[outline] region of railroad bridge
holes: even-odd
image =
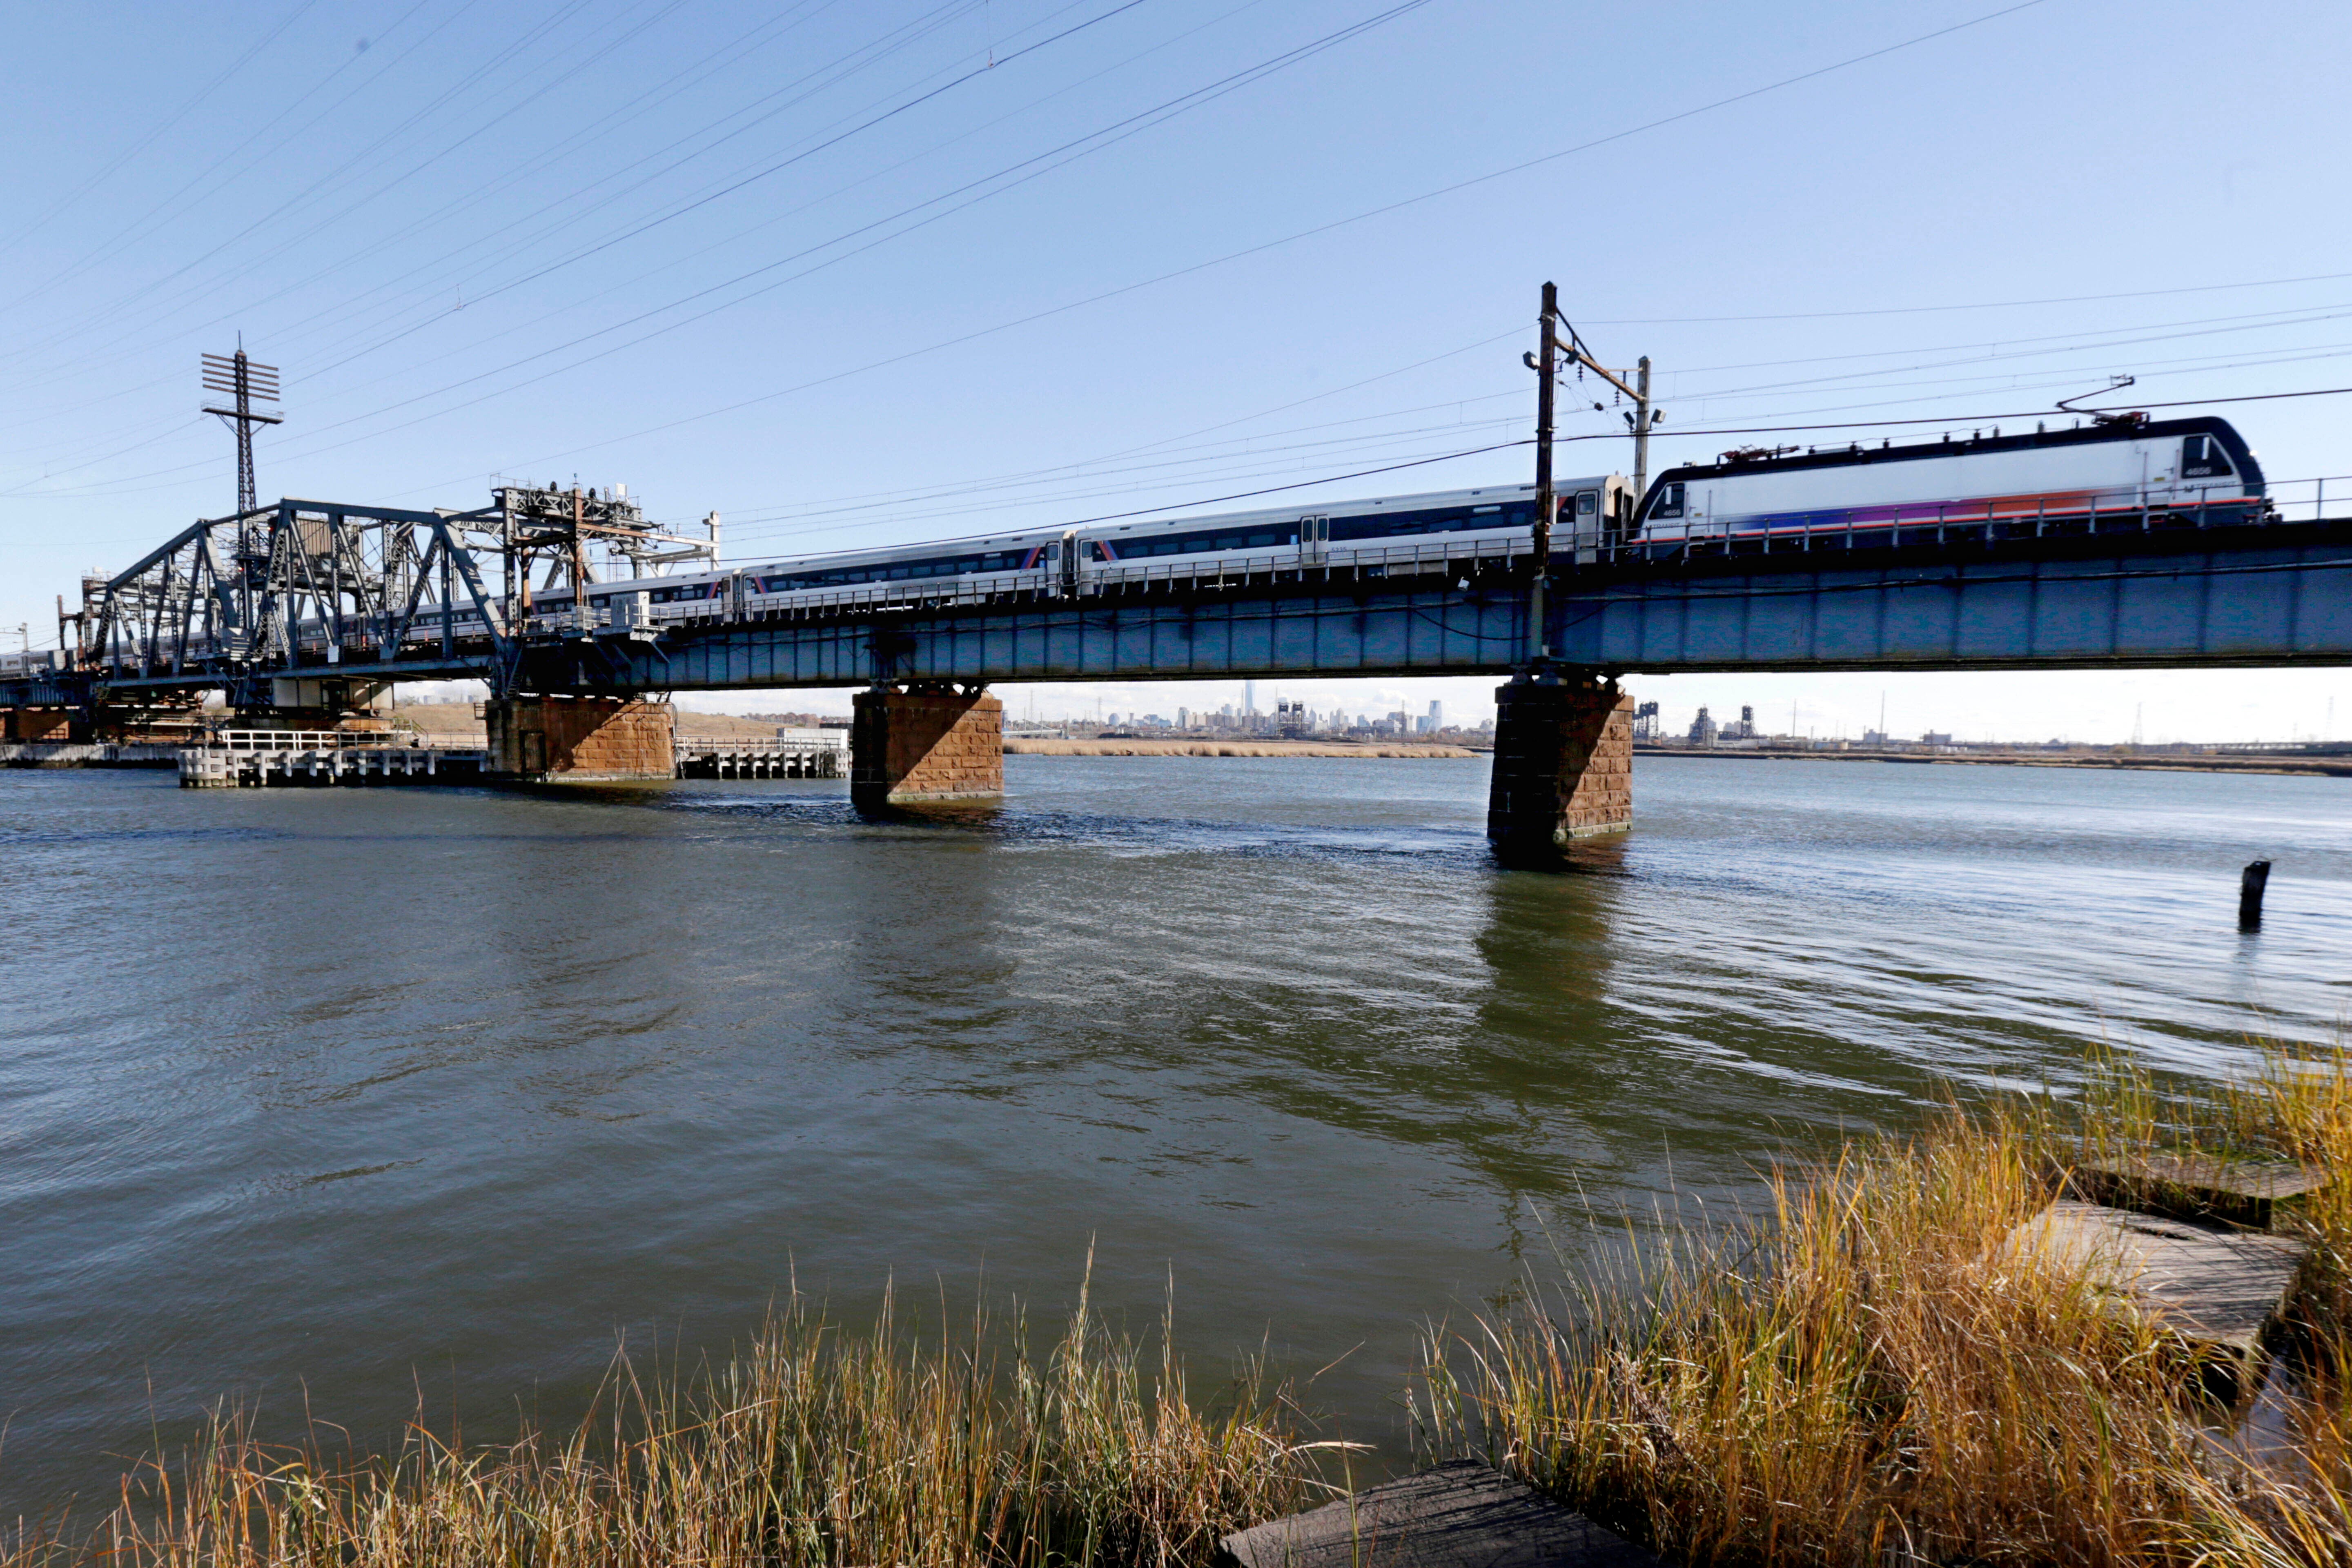
[[[420,511],[296,500],[189,527],[115,577],[86,581],[80,609],[60,613],[61,655],[0,679],[11,739],[89,738],[189,713],[210,689],[297,729],[347,722],[399,681],[474,679],[488,682],[491,771],[511,779],[593,781],[671,774],[669,691],[858,686],[852,735],[852,795],[864,807],[1002,793],[1001,703],[986,689],[1002,682],[1485,674],[1504,677],[1489,827],[1499,844],[1538,848],[1630,820],[1630,703],[1616,684],[1626,674],[1711,671],[2249,667],[2352,662],[2352,517],[2305,516],[2210,527],[2141,506],[2056,521],[1952,514],[1856,536],[1847,525],[1650,544],[1589,538],[1468,547],[1433,534],[1340,567],[1305,565],[1296,551],[1195,572],[992,592],[952,582],[773,611],[720,595],[677,619],[656,619],[635,594],[591,610],[592,552],[620,559],[637,576],[658,563],[716,560],[716,540],[656,531],[625,496],[502,486],[488,509]],[[574,588],[553,612],[534,605],[534,577]]]

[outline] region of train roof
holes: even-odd
[[[1201,527],[1251,523],[1262,521],[1293,521],[1303,517],[1334,515],[1361,516],[1393,510],[1415,510],[1469,502],[1493,504],[1533,497],[1534,484],[1507,485],[1336,501],[1316,501],[1234,512],[1195,514],[1136,521],[1112,526],[1080,525],[1081,537],[1108,537],[1146,531],[1194,530]],[[1602,483],[1615,475],[1598,475],[1556,479],[1555,491],[1562,494]]]
[[[2095,423],[2058,430],[2039,429],[2006,436],[1974,432],[1965,440],[1946,433],[1940,440],[1924,440],[1901,446],[1816,447],[1801,454],[1734,458],[1729,455],[1713,463],[1677,466],[1660,472],[1643,499],[1644,512],[1652,496],[1665,483],[1761,473],[1850,467],[2034,448],[2110,444],[2197,434],[2213,435],[2250,486],[2259,488],[2263,482],[2258,460],[2242,437],[2226,419],[2210,415],[2158,421]]]
[[[1303,503],[1235,512],[1199,513],[1113,524],[1079,524],[1075,531],[1087,538],[1189,531],[1205,526],[1245,525],[1264,521],[1291,521],[1302,517],[1337,514],[1357,516],[1465,504],[1496,504],[1534,496],[1533,484],[1508,484],[1338,501]],[[632,590],[653,585],[668,586],[720,580],[739,572],[757,574],[794,569],[847,567],[931,556],[948,556],[1019,549],[1060,541],[1071,529],[1052,527],[1003,534],[856,548],[804,556],[744,563],[666,577],[636,579],[595,584],[597,591]],[[1555,489],[1561,493],[1603,484],[1619,475],[1606,474],[1557,479]]]

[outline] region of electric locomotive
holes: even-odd
[[[1672,468],[1659,474],[1642,500],[1632,542],[1649,548],[1767,543],[1776,535],[1835,535],[1857,542],[1893,542],[1926,527],[1941,538],[1973,530],[1989,538],[2135,527],[2224,526],[2263,521],[2270,515],[2263,471],[2251,447],[2226,420],[2210,416],[2155,422],[2126,415],[2082,427],[2002,435],[1998,430],[1907,445],[1851,446],[1790,454],[1749,450],[1727,453],[1715,463]]]

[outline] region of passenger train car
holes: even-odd
[[[1376,576],[1397,571],[1437,570],[1465,561],[1506,562],[1531,552],[1536,507],[1533,486],[1501,486],[1351,502],[1018,533],[929,545],[901,546],[773,562],[723,571],[596,585],[583,622],[568,590],[535,595],[531,605],[535,626],[613,625],[617,599],[625,616],[638,614],[630,602],[641,594],[643,620],[658,625],[915,602],[985,602],[1003,595],[1077,596],[1174,584],[1319,570]],[[1622,476],[1604,475],[1559,482],[1559,541],[1598,537],[1612,519],[1630,515],[1633,498]],[[474,617],[460,611],[461,633]]]
[[[2260,521],[2268,515],[2263,475],[2254,454],[2227,420],[2207,416],[2155,422],[2124,417],[2076,428],[1916,443],[1812,450],[1801,455],[1729,453],[1714,464],[1670,468],[1653,482],[1637,516],[1637,542],[1678,547],[1710,541],[1757,542],[1782,534],[1908,534],[1917,527],[1981,529],[1993,537],[2055,531],[2085,531],[2114,526],[2216,526]]]

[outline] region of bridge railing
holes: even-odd
[[[409,746],[415,738],[410,732],[289,730],[216,730],[200,743],[235,752],[338,750]]]
[[[678,733],[674,742],[677,751],[703,753],[779,754],[846,751],[849,742],[847,731],[824,731],[824,738],[746,737],[725,737]]]

